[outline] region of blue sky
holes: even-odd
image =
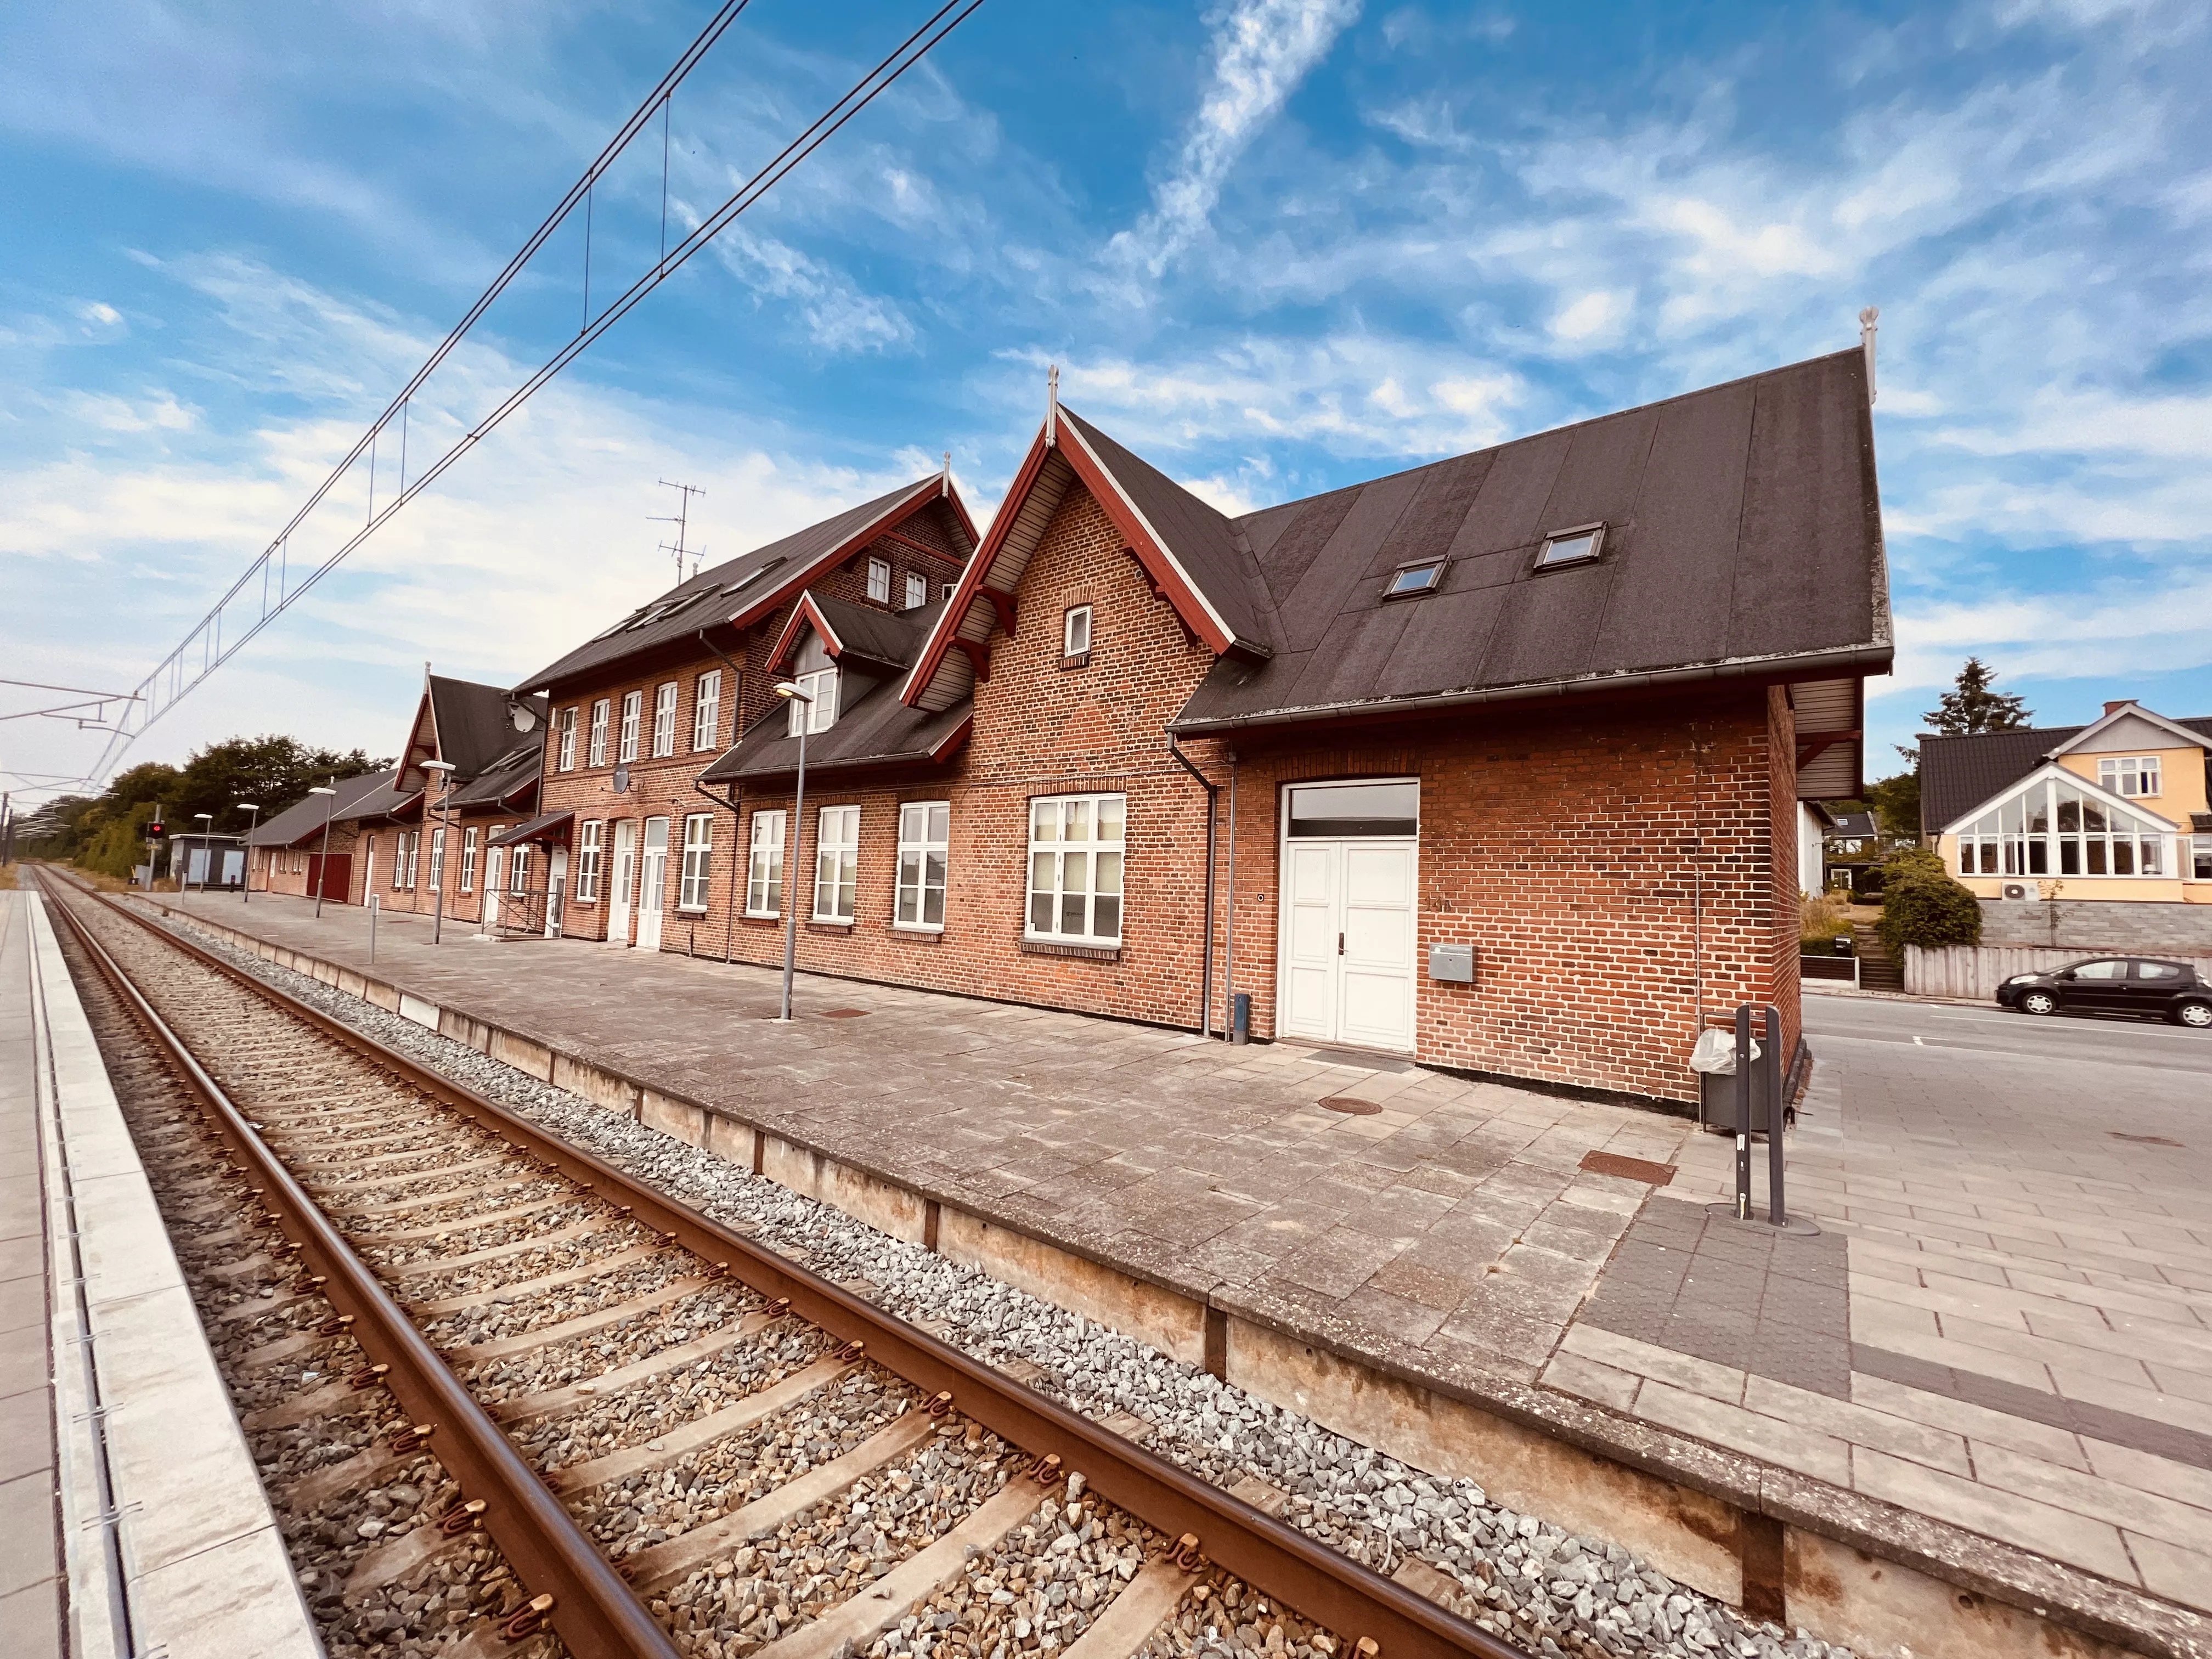
[[[1259,506],[1850,344],[1863,304],[1882,307],[1877,433],[1900,648],[1898,676],[1870,684],[1875,741],[1905,738],[1966,652],[1989,659],[2048,724],[2131,695],[2175,715],[2212,713],[2212,23],[2202,5],[2092,0],[1845,8],[1419,6],[1300,0],[1072,6],[993,0],[949,42],[140,743],[132,758],[173,758],[206,739],[264,728],[386,752],[398,744],[422,668],[509,683],[669,582],[659,477],[704,484],[694,532],[717,560],[931,468],[946,449],[980,520],[994,507],[1041,413],[1045,363],[1060,362],[1066,401],[1224,507]],[[309,7],[82,0],[0,13],[0,645],[14,677],[125,686],[168,649],[290,514],[705,21],[708,6],[448,0]],[[927,9],[878,0],[830,7],[757,0],[675,100],[669,125],[671,219],[688,226]],[[582,311],[583,227],[568,226],[410,412],[413,453],[460,428],[574,331]],[[592,283],[604,295],[655,256],[662,195],[658,138],[641,145],[594,199]],[[63,773],[90,763],[100,738],[44,720],[0,723],[0,767]],[[360,522],[368,481],[356,474],[295,540],[301,558]]]

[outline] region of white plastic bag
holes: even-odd
[[[1717,1026],[1703,1031],[1696,1042],[1689,1063],[1693,1070],[1704,1073],[1729,1076],[1735,1075],[1736,1054],[1735,1032]],[[1759,1045],[1754,1038],[1751,1045],[1751,1058],[1757,1060],[1762,1052]]]

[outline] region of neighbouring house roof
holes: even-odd
[[[521,685],[546,690],[716,624],[744,625],[771,611],[825,573],[935,500],[945,500],[969,550],[975,546],[975,532],[963,503],[947,476],[939,472],[873,499],[695,575],[667,591],[597,636],[522,681]],[[947,556],[957,561],[965,550]]]
[[[1847,795],[1859,773],[1858,676],[1888,671],[1893,645],[1863,354],[1857,348],[1231,520],[1064,408],[1040,435],[902,694],[915,708],[947,709],[968,697],[993,628],[1011,614],[1015,584],[1066,490],[1080,482],[1113,520],[1159,591],[1218,659],[1170,727],[1182,733],[1738,676],[1798,683],[1800,702],[1806,794]],[[1607,526],[1601,557],[1540,572],[1534,561],[1547,535],[1597,522]],[[1395,568],[1434,557],[1447,561],[1435,592],[1385,601],[1383,586]],[[1830,750],[1834,755],[1814,787],[1810,768]]]
[[[311,795],[256,826],[246,840],[252,846],[289,847],[320,835],[325,820],[325,797]],[[334,823],[351,821],[354,806],[374,796],[389,794],[397,770],[393,769],[338,781],[334,786],[337,794],[330,800],[330,820]]]
[[[972,705],[965,700],[945,710],[913,708],[900,698],[901,672],[911,663],[940,615],[939,604],[892,615],[807,593],[777,645],[774,661],[784,660],[810,626],[823,629],[824,645],[843,664],[848,654],[891,674],[840,708],[833,726],[805,738],[808,772],[942,760],[959,747],[972,721]],[[789,775],[796,770],[800,739],[787,734],[787,713],[779,703],[702,774],[702,782],[738,782]],[[832,629],[842,644],[832,649]]]
[[[2013,780],[1994,795],[1972,803],[1954,818],[1939,823],[1935,827],[1938,833],[1962,833],[1975,819],[1989,812],[2004,800],[2042,780],[2054,780],[2124,816],[2139,818],[2169,830],[2179,826],[2140,799],[2124,797],[2062,764],[2055,758],[2047,758],[2019,779]]]
[[[1865,839],[1874,837],[1877,832],[1873,815],[1867,811],[1833,813],[1828,834],[1832,839]]]
[[[1919,738],[1923,834],[1935,834],[2037,769],[2045,757],[2064,750],[2092,727],[2073,726],[2047,728],[2026,727],[1956,737],[1924,734]],[[2212,747],[2212,717],[2193,717],[2169,722]]]

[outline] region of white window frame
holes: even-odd
[[[509,849],[507,876],[508,881],[507,892],[510,896],[526,896],[529,889],[527,875],[530,848],[528,842],[519,842]]]
[[[857,805],[823,806],[817,815],[817,860],[811,920],[823,923],[850,924],[855,921],[857,900],[857,862],[860,809]],[[827,909],[823,904],[825,890],[831,902]]]
[[[407,885],[406,878],[408,832],[404,830],[395,831],[392,852],[392,861],[390,878],[390,888],[395,891],[404,890]]]
[[[675,751],[676,717],[679,694],[678,682],[670,681],[657,685],[653,716],[652,754],[654,757],[672,757]]]
[[[434,892],[441,887],[445,858],[446,830],[444,826],[437,826],[432,831],[430,882]]]
[[[418,888],[420,870],[421,832],[417,830],[408,831],[407,873],[406,889],[412,892]]]
[[[2173,879],[2166,860],[2179,851],[2179,836],[2098,793],[2100,787],[2068,769],[2045,768],[1947,832],[1954,836],[1956,869],[1961,877],[2120,879]],[[2102,819],[2102,828],[2086,828],[2092,817]]]
[[[641,689],[625,693],[622,700],[617,757],[618,763],[633,763],[638,757],[642,699],[642,692]]]
[[[722,670],[716,669],[700,674],[696,680],[692,748],[695,753],[716,748],[719,730],[719,715]]]
[[[1030,802],[1030,840],[1025,880],[1024,938],[1038,942],[1116,949],[1121,944],[1126,922],[1127,888],[1127,796],[1112,793],[1036,797]],[[1070,857],[1083,858],[1080,899],[1084,932],[1065,930]],[[1100,836],[1101,806],[1109,805],[1119,831],[1113,837]],[[1114,915],[1111,932],[1097,927],[1100,900],[1111,899]],[[1105,859],[1113,860],[1110,891],[1100,879]],[[1046,899],[1048,927],[1037,926],[1039,898]],[[1066,832],[1079,822],[1083,835],[1074,839]],[[1048,883],[1041,886],[1039,877],[1049,872]],[[1049,823],[1051,834],[1041,836],[1039,830]]]
[[[788,699],[787,736],[799,736],[803,726],[808,734],[817,734],[833,727],[838,713],[838,670],[834,666],[791,677],[791,683],[797,684],[811,700]]]
[[[872,601],[889,605],[890,599],[892,567],[889,560],[872,556],[866,561],[866,590],[867,597]]]
[[[787,813],[782,809],[764,809],[753,811],[749,827],[746,905],[744,914],[749,917],[769,918],[781,916],[786,857]]]
[[[922,573],[909,571],[904,580],[904,608],[908,610],[921,608],[928,603],[928,577]]]
[[[605,821],[589,820],[580,824],[576,887],[574,897],[578,903],[597,902],[604,861]]]
[[[1091,605],[1086,604],[1070,607],[1063,615],[1063,659],[1086,656],[1091,648],[1093,617]],[[1081,643],[1076,642],[1079,632]]]
[[[2100,757],[2098,781],[2107,791],[2125,799],[2156,797],[2161,793],[2161,760],[2158,756]]]
[[[684,820],[684,836],[679,879],[678,910],[702,914],[708,908],[710,892],[713,813],[687,814]]]
[[[576,730],[578,710],[576,707],[571,706],[561,710],[556,717],[558,738],[556,754],[556,769],[564,772],[574,770]]]
[[[478,848],[479,830],[474,826],[465,826],[463,832],[459,891],[465,893],[473,892]]]
[[[592,702],[587,751],[589,766],[596,768],[605,764],[606,744],[611,701],[602,697]]]
[[[939,800],[902,803],[899,809],[899,829],[893,927],[902,931],[942,933],[946,899],[950,802]],[[935,899],[936,920],[929,920],[932,896]]]

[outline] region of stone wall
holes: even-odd
[[[1983,899],[1983,945],[1992,947],[2058,949],[2070,951],[2136,951],[2168,954],[2212,955],[2212,904],[2101,901],[2008,901]]]

